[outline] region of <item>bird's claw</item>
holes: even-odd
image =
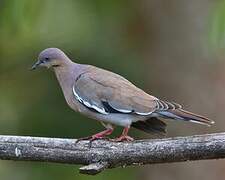
[[[92,141],[93,142],[97,140],[110,140],[110,138],[106,137],[97,136],[93,135],[94,136],[91,136],[80,138],[76,140],[75,144],[79,143],[81,141],[85,140],[89,140],[89,147],[90,149],[92,145]]]
[[[133,138],[127,135],[123,135],[119,137],[111,140],[111,141],[116,142],[121,142],[125,141],[130,142],[134,140]]]
[[[75,144],[79,143],[80,141],[89,140],[93,137],[91,136],[86,136],[88,137],[78,138],[75,142]]]

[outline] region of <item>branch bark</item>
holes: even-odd
[[[6,136],[0,136],[0,159],[5,160],[28,161],[36,161],[87,165],[80,168],[80,173],[95,175],[107,168],[114,168],[119,166],[138,165],[158,163],[163,163],[187,161],[192,160],[214,159],[225,158],[225,133],[218,133],[216,134],[209,134],[193,136],[161,139],[141,140],[130,143],[124,142],[118,143],[102,140],[94,141],[91,147],[89,147],[89,141],[81,141],[77,144],[75,139],[46,138],[40,137]]]

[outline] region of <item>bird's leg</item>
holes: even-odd
[[[130,127],[125,127],[123,130],[123,131],[120,137],[119,137],[115,139],[112,140],[116,142],[127,141],[133,141],[134,139],[132,137],[128,136],[128,132]]]
[[[91,136],[90,140],[92,141],[97,139],[101,139],[108,135],[110,135],[113,131],[112,127],[111,129],[110,127],[109,129],[107,129],[103,131],[98,133]]]
[[[91,142],[96,140],[105,138],[105,136],[109,135],[113,132],[113,128],[109,128],[103,131],[98,133],[91,136],[86,137],[77,139],[76,143],[82,140],[90,140]]]

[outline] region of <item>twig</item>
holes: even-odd
[[[96,174],[107,168],[114,168],[120,166],[137,165],[159,163],[178,162],[192,160],[214,159],[225,158],[225,133],[218,133],[216,134],[209,134],[194,136],[169,138],[164,139],[141,140],[130,143],[120,142],[122,143],[111,142],[103,140],[94,141],[90,149],[88,141],[82,141],[76,144],[76,139],[45,138],[39,137],[6,136],[0,136],[0,159],[5,160],[30,161],[34,161],[51,162],[73,164],[81,164],[86,166],[80,168],[80,172],[86,174]]]

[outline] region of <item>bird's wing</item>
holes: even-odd
[[[73,87],[73,92],[78,101],[87,107],[92,109],[98,112],[104,114],[113,113],[134,113],[140,115],[150,115],[152,112],[157,111],[180,108],[180,106],[174,103],[165,102],[158,99],[157,98],[146,93],[121,76],[117,74],[99,68],[92,67],[90,70],[80,75],[76,80]]]

